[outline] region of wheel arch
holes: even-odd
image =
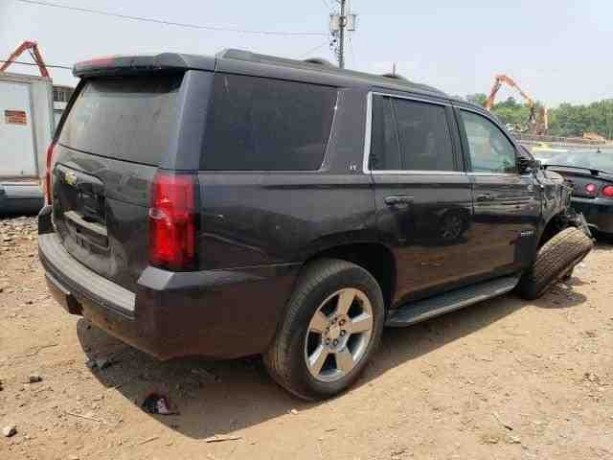
[[[344,260],[360,266],[369,272],[376,280],[381,288],[386,309],[390,306],[393,300],[394,296],[396,280],[396,263],[392,252],[388,247],[381,243],[377,242],[353,242],[324,247],[310,253],[302,265],[301,270],[309,264],[319,259],[328,258]]]
[[[555,235],[564,229],[570,226],[569,219],[566,210],[563,210],[549,217],[549,218],[544,225],[542,230],[539,236],[537,249],[541,247]]]

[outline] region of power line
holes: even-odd
[[[210,30],[222,32],[230,32],[260,35],[293,36],[325,36],[328,34],[321,32],[302,32],[253,30],[247,29],[231,28],[218,26],[173,22],[159,19],[115,13],[99,10],[73,6],[57,4],[40,0],[16,0],[18,2],[55,8],[64,9],[113,17],[130,20],[154,23],[171,26],[203,30]]]
[[[68,70],[72,70],[72,66],[58,65],[53,65],[45,64],[46,67],[51,68],[64,69]],[[31,66],[39,66],[37,65],[39,64],[22,61],[12,61],[13,64],[17,64]],[[0,59],[0,62],[7,62],[9,61],[5,60]]]

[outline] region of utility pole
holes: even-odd
[[[346,0],[340,0],[340,9],[339,32],[339,49],[338,56],[339,68],[344,68],[344,32],[346,25],[345,8],[345,4]]]
[[[340,7],[339,12],[330,14],[330,30],[332,37],[330,45],[334,49],[338,62],[339,68],[345,68],[345,60],[344,56],[345,50],[345,44],[346,32],[350,32],[355,31],[356,15],[348,13],[347,0],[338,0]]]

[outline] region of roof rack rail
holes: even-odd
[[[234,49],[224,49],[216,54],[216,58],[227,58],[272,64],[283,65],[295,65],[313,64],[323,66],[329,68],[337,68],[334,64],[324,58],[314,57],[302,60],[278,57],[260,54],[242,50]]]
[[[255,53],[249,51],[234,49],[225,49],[216,54],[216,58],[220,60],[231,60],[248,62],[259,65],[263,64],[268,66],[283,67],[312,72],[320,72],[326,78],[333,76],[367,84],[378,84],[398,86],[398,89],[407,89],[430,92],[447,98],[446,94],[438,89],[422,84],[414,82],[399,74],[395,73],[388,73],[381,75],[377,75],[360,72],[348,69],[341,69],[331,62],[323,58],[315,57],[304,59],[293,59],[278,57]]]
[[[387,73],[380,75],[383,77],[393,79],[404,81],[409,81],[408,79],[401,75],[396,73]]]
[[[334,64],[327,60],[323,58],[315,57],[311,58],[308,58],[303,60],[303,62],[311,64],[315,64],[324,66],[329,67],[336,67]]]

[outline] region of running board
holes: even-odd
[[[386,322],[386,326],[395,327],[401,327],[411,325],[467,306],[476,303],[498,296],[513,290],[519,281],[519,277],[504,277],[484,282],[464,288],[454,290],[441,295],[414,302],[409,303],[392,311]]]

